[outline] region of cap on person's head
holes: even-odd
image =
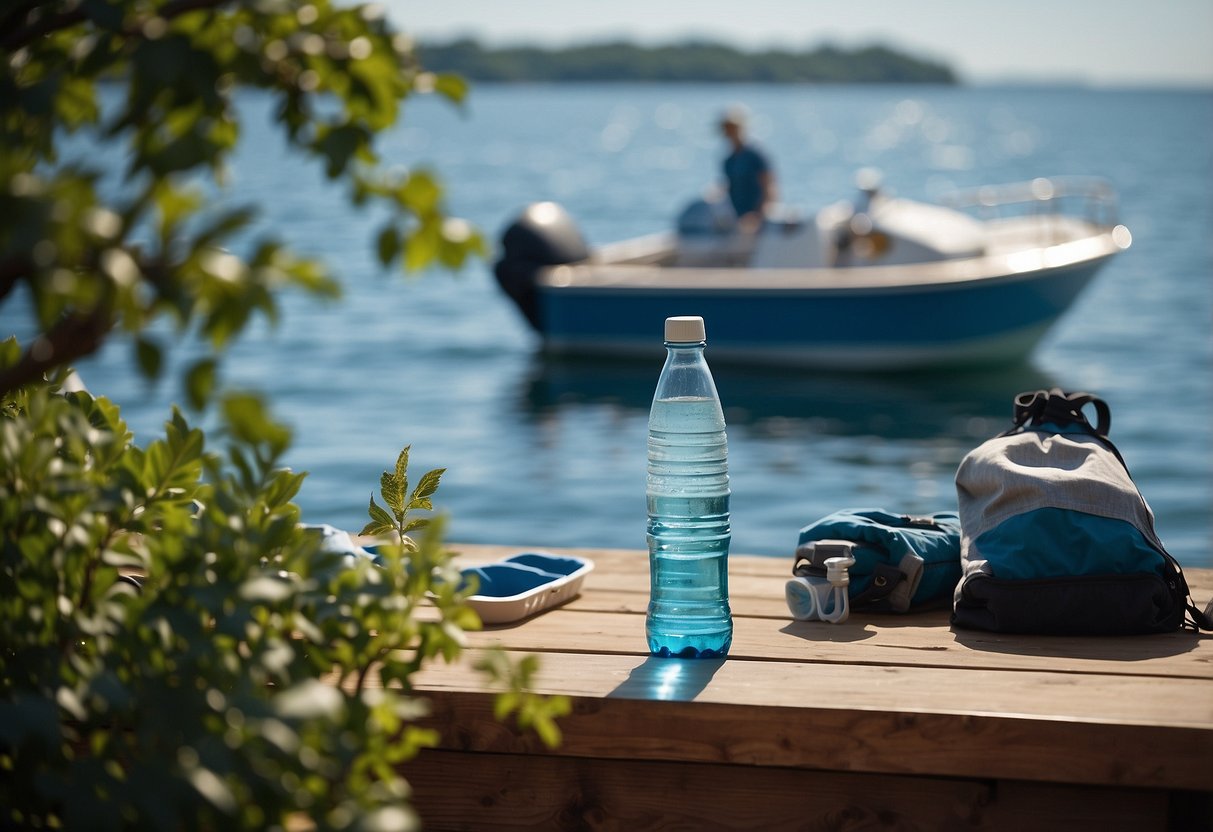
[[[748,117],[748,111],[744,106],[736,105],[727,109],[722,116],[720,122],[721,127],[731,125],[739,127],[744,127]]]

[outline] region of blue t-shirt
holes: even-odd
[[[755,148],[747,145],[742,147],[731,154],[724,160],[724,172],[728,182],[728,189],[730,200],[739,217],[760,208],[763,191],[759,180],[761,175],[769,170],[769,165],[765,156]]]

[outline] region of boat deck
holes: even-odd
[[[430,701],[442,742],[406,767],[426,829],[1101,829],[1207,829],[1213,801],[1213,637],[1188,632],[1133,638],[1028,637],[949,629],[947,610],[901,616],[855,614],[843,625],[791,621],[782,597],[791,559],[732,556],[729,577],[736,636],[727,661],[653,659],[645,649],[644,618],[648,595],[647,554],[641,551],[565,550],[596,562],[579,598],[523,622],[470,634],[471,653],[455,665],[427,668],[414,681]],[[542,656],[537,689],[571,696],[574,713],[560,721],[564,742],[556,751],[494,719],[492,694],[472,667],[475,649],[492,645]],[[1198,605],[1213,597],[1213,570],[1189,569],[1187,575]],[[519,548],[462,546],[462,559],[479,564],[524,550]]]

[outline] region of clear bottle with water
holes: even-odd
[[[650,651],[655,655],[691,658],[724,657],[732,642],[732,621],[728,598],[728,551],[731,538],[725,421],[714,381],[704,357],[705,327],[701,317],[671,317],[665,321],[666,362],[659,378],[649,419],[647,495],[650,566],[650,600],[646,620],[646,634]]]

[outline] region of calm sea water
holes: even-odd
[[[734,552],[791,556],[800,526],[841,507],[878,506],[903,513],[955,508],[954,471],[965,452],[1007,425],[1014,393],[1053,385],[1096,392],[1112,405],[1112,433],[1157,515],[1159,534],[1183,564],[1213,566],[1213,337],[1213,197],[1213,92],[912,88],[651,86],[477,87],[462,112],[434,99],[409,102],[403,125],[383,144],[387,159],[404,166],[434,165],[447,181],[449,206],[494,238],[526,202],[553,198],[569,208],[592,243],[663,229],[682,205],[715,180],[723,149],[712,125],[722,106],[743,101],[753,111],[753,132],[774,158],[782,199],[810,211],[848,195],[857,168],[878,166],[896,194],[928,199],[951,187],[1071,174],[1103,176],[1117,188],[1134,246],[1113,261],[1026,365],[964,374],[845,375],[713,366],[729,425]],[[371,254],[377,217],[351,210],[316,165],[283,152],[262,101],[248,99],[247,143],[232,173],[232,198],[263,203],[262,225],[327,262],[344,278],[345,298],[335,305],[290,297],[278,328],[256,327],[229,356],[224,381],[264,389],[296,434],[290,464],[311,473],[298,499],[307,520],[360,528],[369,494],[403,445],[412,444],[414,469],[449,468],[435,503],[450,514],[452,540],[542,546],[644,547],[646,417],[661,362],[558,361],[545,358],[519,315],[496,289],[487,263],[414,281],[380,273]],[[151,388],[134,377],[128,346],[114,345],[80,367],[87,385],[118,400],[141,442],[151,437],[179,396],[174,377]]]

